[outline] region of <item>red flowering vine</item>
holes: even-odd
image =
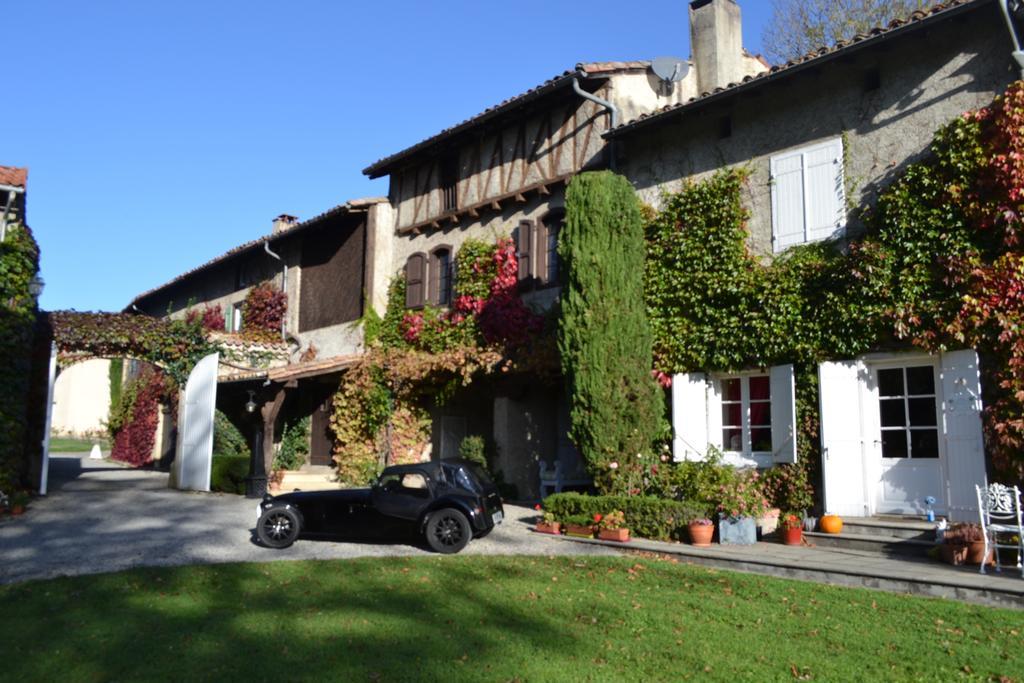
[[[255,341],[275,341],[280,339],[282,323],[287,310],[287,300],[286,295],[270,282],[265,282],[252,288],[244,301],[242,314],[243,320],[242,336]]]

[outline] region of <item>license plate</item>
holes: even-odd
[[[498,525],[503,521],[503,511],[499,511],[492,514],[492,518],[493,524]]]

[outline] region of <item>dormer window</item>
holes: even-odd
[[[442,210],[446,212],[456,210],[458,206],[457,186],[458,182],[458,157],[454,155],[443,159],[439,163],[439,186],[441,194]]]

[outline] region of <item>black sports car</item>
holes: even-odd
[[[256,533],[260,543],[272,548],[288,548],[299,536],[331,536],[357,540],[413,540],[424,537],[431,549],[441,553],[457,553],[472,539],[486,536],[503,518],[503,506],[496,487],[482,468],[468,460],[452,459],[386,468],[370,489],[347,489],[288,493],[276,496],[266,495],[258,505]]]

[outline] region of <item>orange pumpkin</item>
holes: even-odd
[[[826,514],[820,518],[819,523],[820,528],[826,533],[833,534],[839,534],[841,531],[843,526],[843,522],[840,516],[830,514]]]

